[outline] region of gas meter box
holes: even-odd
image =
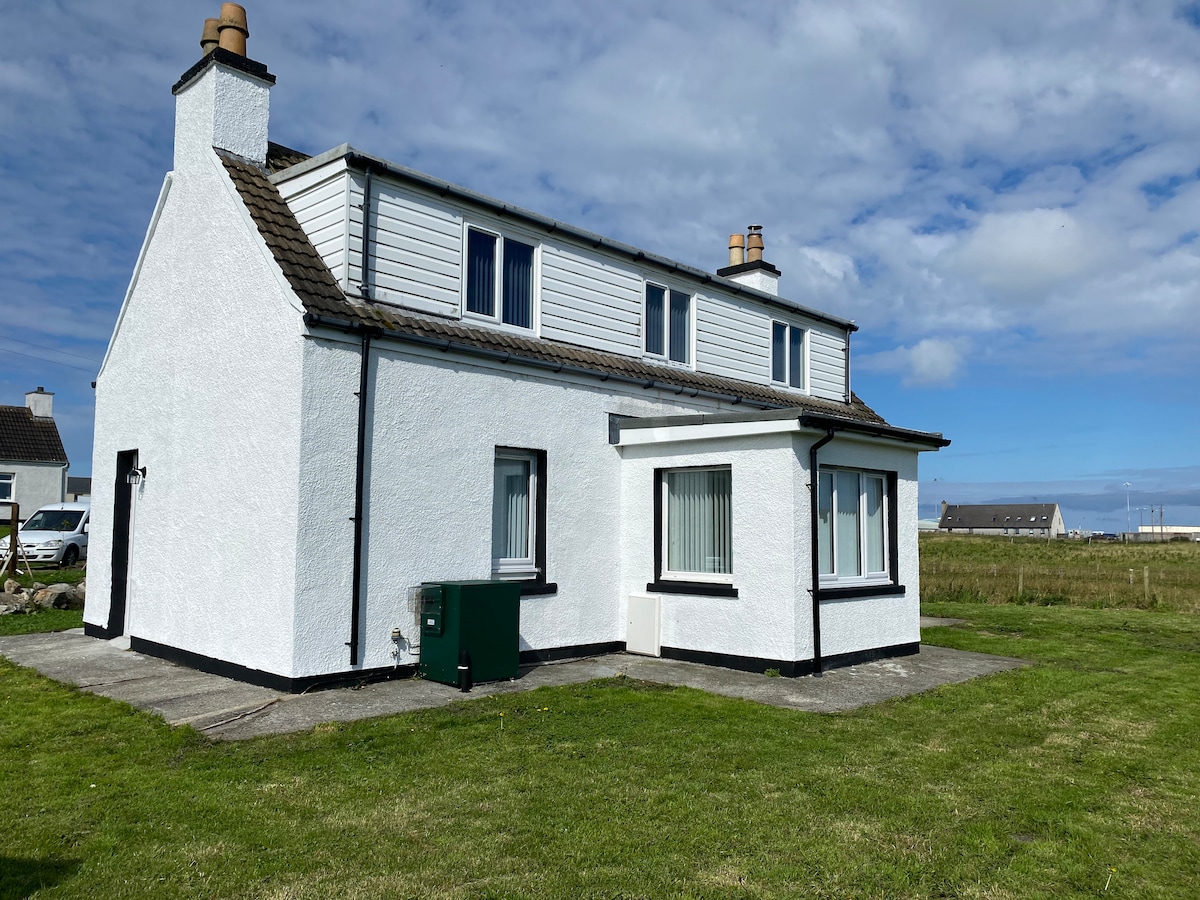
[[[469,658],[470,680],[476,683],[514,678],[519,674],[519,629],[520,585],[512,582],[482,580],[423,584],[421,590],[421,644],[419,670],[422,677],[450,685],[460,685],[460,660]]]

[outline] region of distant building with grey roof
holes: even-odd
[[[943,501],[941,517],[938,524],[938,531],[986,535],[997,535],[1047,537],[1058,537],[1066,534],[1066,530],[1058,503],[1037,504],[949,504]]]

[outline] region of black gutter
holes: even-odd
[[[511,362],[561,373],[596,378],[602,381],[629,384],[645,389],[657,388],[696,398],[712,399],[731,404],[752,406],[762,409],[781,409],[780,405],[735,395],[728,395],[696,388],[682,387],[675,383],[602,371],[581,366],[485,348],[444,338],[436,338],[389,329],[376,332],[386,339],[432,348],[445,352],[460,352],[506,363]],[[309,326],[317,325],[349,333],[359,333],[364,325],[313,313],[305,313],[304,323]]]
[[[362,211],[362,238],[360,258],[360,279],[359,292],[361,297],[370,300],[369,276],[370,270],[370,242],[369,233],[371,208],[372,168],[368,164],[365,168],[365,177],[363,202],[359,207]]]
[[[813,656],[814,674],[819,675],[823,672],[821,649],[820,620],[820,582],[818,541],[819,537],[819,500],[818,451],[833,439],[837,429],[829,426],[825,435],[810,446],[809,457],[810,487],[811,583],[813,638]]]
[[[356,461],[354,523],[350,639],[347,643],[350,649],[350,666],[356,666],[359,662],[360,624],[362,595],[364,496],[367,414],[367,394],[372,330],[363,328],[362,333],[360,380],[358,393],[357,454]]]

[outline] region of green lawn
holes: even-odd
[[[1029,658],[1035,666],[847,714],[818,716],[620,679],[465,702],[453,707],[231,745],[217,744],[111,701],[82,694],[0,661],[0,897],[779,897],[1194,897],[1200,854],[1200,634],[1195,617],[1165,612],[936,603],[927,612],[967,618],[967,625],[925,633],[928,642]]]

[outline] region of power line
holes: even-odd
[[[93,358],[80,355],[56,348],[38,344],[23,339],[4,336],[0,336],[0,340],[16,343],[72,357],[87,362],[96,363]]]
[[[88,367],[79,366],[26,353],[9,349],[6,352],[16,355],[37,360],[43,362],[64,367],[68,367],[74,369],[94,374],[97,370],[98,366]]]

